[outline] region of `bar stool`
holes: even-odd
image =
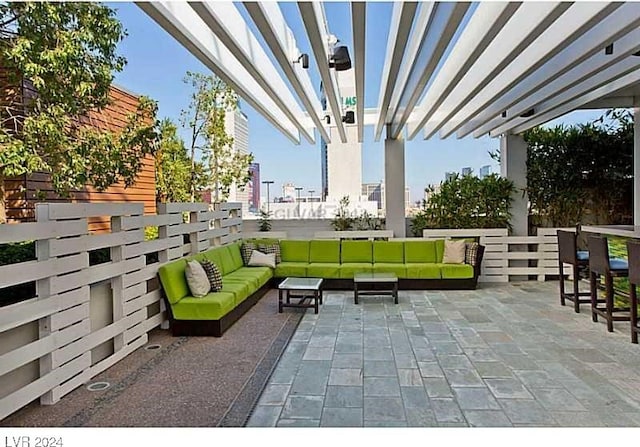
[[[627,241],[629,271],[630,293],[630,315],[631,337],[631,342],[637,344],[638,342],[638,334],[640,330],[638,326],[638,314],[637,310],[638,302],[636,288],[640,283],[640,242],[636,241]]]
[[[608,242],[606,238],[597,236],[590,236],[588,239],[589,259],[590,277],[592,320],[597,323],[599,315],[606,319],[608,332],[613,332],[613,321],[630,321],[630,314],[622,315],[615,315],[616,313],[629,312],[629,308],[618,308],[614,307],[614,300],[613,277],[628,277],[629,274],[627,261],[623,259],[609,259]],[[604,276],[605,280],[605,308],[598,307],[597,292],[598,287],[597,280],[599,276]]]
[[[566,299],[574,303],[574,309],[576,313],[580,313],[580,304],[586,304],[591,302],[590,298],[591,294],[589,291],[579,292],[579,284],[580,274],[584,275],[588,272],[589,264],[589,251],[579,251],[577,248],[577,232],[562,230],[557,230],[558,246],[559,271],[560,293],[560,302],[563,307]],[[569,293],[565,291],[564,275],[564,264],[572,264],[573,282],[573,292]],[[590,297],[581,299],[580,297]]]

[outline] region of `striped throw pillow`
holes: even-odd
[[[468,243],[466,244],[465,255],[465,263],[470,265],[475,266],[477,261],[477,257],[479,244],[476,242],[471,242],[473,243]]]
[[[253,251],[257,249],[256,244],[252,242],[244,242],[241,246],[241,255],[243,260],[244,266],[248,266],[251,255]]]
[[[207,260],[200,261],[200,262],[206,274],[210,284],[212,292],[216,292],[221,291],[222,287],[222,276],[220,270],[216,264],[211,262]]]

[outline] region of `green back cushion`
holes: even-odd
[[[430,240],[417,240],[413,241],[405,241],[404,245],[405,263],[436,263],[437,258],[436,247],[436,241]],[[442,254],[440,258],[442,260]]]
[[[308,240],[282,240],[280,242],[281,258],[282,262],[302,262],[309,263],[309,247],[310,245]]]
[[[171,304],[175,304],[190,293],[185,275],[186,261],[184,258],[164,265],[159,268],[159,274],[162,285],[168,300]]]
[[[356,240],[343,240],[341,246],[341,263],[373,263],[373,258],[372,241]]]
[[[310,240],[309,258],[309,262],[314,263],[340,263],[340,240]]]
[[[233,261],[228,246],[221,246],[212,249],[205,252],[205,257],[218,266],[220,270],[222,275],[229,273],[235,270],[233,267]]]
[[[436,261],[437,263],[441,263],[443,259],[444,251],[444,241],[445,240],[441,239],[439,240],[435,240],[436,254]]]
[[[228,247],[232,262],[232,272],[244,266],[240,250],[240,245],[237,243],[231,243]]]
[[[399,241],[373,241],[373,263],[404,263],[404,243]]]

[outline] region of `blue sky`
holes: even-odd
[[[209,73],[208,69],[163,30],[133,3],[110,3],[129,35],[119,46],[119,52],[129,60],[124,70],[116,75],[115,83],[134,93],[148,96],[159,102],[159,118],[167,117],[178,123],[181,110],[187,108],[191,91],[182,80],[187,71]],[[271,190],[271,196],[281,195],[281,185],[289,181],[304,188],[303,195],[309,190],[321,191],[319,144],[312,145],[304,142],[297,146],[292,143],[246,103],[241,102],[242,109],[249,117],[249,147],[260,167],[262,179],[274,180]],[[459,171],[468,165],[477,173],[482,165],[491,164],[494,172],[499,172],[499,168],[487,153],[499,148],[499,140],[486,137],[458,139],[454,136],[444,140],[433,138],[427,141],[418,139],[406,143],[406,184],[410,187],[413,201],[421,199],[425,185],[440,182],[448,171]],[[392,5],[386,2],[372,2],[367,7],[367,53],[365,79],[365,107],[376,107]],[[383,142],[373,142],[373,127],[366,127],[363,148],[363,182],[377,182],[384,178]],[[351,48],[350,14],[348,3],[325,3],[330,30],[345,44]],[[296,4],[283,2],[281,8],[302,52],[310,52]],[[600,111],[576,112],[550,124],[583,122],[600,116]],[[314,84],[319,86],[320,80],[311,57],[310,75]]]

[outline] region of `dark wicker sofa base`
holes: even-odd
[[[174,319],[170,306],[167,305],[169,316],[170,326],[173,336],[208,336],[221,337],[225,331],[231,327],[238,319],[252,307],[272,288],[270,283],[268,282],[243,301],[230,312],[218,320],[178,320]]]

